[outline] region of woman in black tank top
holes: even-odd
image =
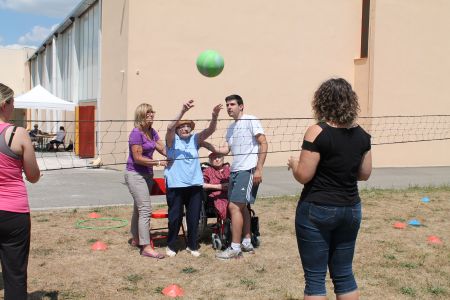
[[[361,205],[357,184],[357,180],[368,180],[372,167],[370,135],[355,123],[359,109],[357,96],[348,82],[340,78],[325,81],[315,93],[312,104],[315,117],[318,123],[307,128],[299,158],[291,157],[288,161],[288,168],[292,170],[294,178],[304,186],[297,208],[295,222],[298,247],[305,275],[305,298],[326,299],[325,280],[328,266],[336,295],[336,299],[360,299],[352,269],[352,264],[356,240],[361,220]]]

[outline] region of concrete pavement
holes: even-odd
[[[64,208],[89,207],[130,204],[132,203],[132,199],[124,182],[122,171],[103,169],[69,169],[43,172],[41,180],[35,184],[26,183],[29,195],[31,210],[40,210]],[[373,170],[371,178],[366,182],[360,182],[360,188],[406,188],[412,186],[431,186],[450,185],[450,167],[425,167],[421,168],[379,168]],[[263,181],[257,197],[267,197],[287,195],[296,195],[300,193],[302,186],[294,180],[290,171],[285,167],[265,167],[263,177]],[[155,196],[152,203],[165,203],[165,196]],[[156,177],[162,177],[162,171],[156,171]]]

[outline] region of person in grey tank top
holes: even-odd
[[[40,171],[36,159],[33,146],[28,132],[22,127],[12,126],[9,121],[14,109],[14,94],[13,90],[0,82],[0,201],[0,256],[2,264],[2,272],[4,288],[4,299],[27,299],[27,270],[30,245],[30,238],[31,224],[28,197],[22,174],[24,172],[26,180],[34,184],[40,179]]]

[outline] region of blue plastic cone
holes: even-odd
[[[413,219],[409,221],[408,224],[408,225],[415,226],[421,226],[421,222],[415,219]]]

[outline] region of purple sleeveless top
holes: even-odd
[[[126,171],[133,171],[144,174],[153,174],[153,166],[146,166],[140,165],[135,163],[132,153],[131,149],[132,145],[138,145],[142,146],[143,152],[143,156],[153,160],[153,154],[156,148],[156,142],[160,139],[158,133],[152,127],[152,138],[150,139],[142,132],[138,128],[134,128],[131,132],[129,136],[129,154],[126,166]]]

